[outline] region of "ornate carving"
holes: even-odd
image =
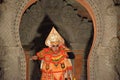
[[[90,63],[89,61],[90,65],[89,63],[90,69],[89,67],[90,71],[90,75],[88,76],[90,76],[90,80],[96,80],[96,76],[97,78],[96,74],[96,70],[94,69],[96,69],[95,65],[97,65],[97,61],[98,57],[97,59],[98,56],[96,54],[98,46],[101,44],[102,40],[102,38],[104,30],[104,24],[100,24],[105,22],[101,22],[103,21],[102,18],[101,10],[99,6],[98,5],[100,4],[96,4],[97,2],[98,1],[91,0],[87,0],[88,3],[91,7],[94,12],[94,14],[96,18],[96,23],[93,23],[97,25],[93,27],[95,28],[93,29],[96,29],[96,37],[95,35],[96,39],[94,42],[95,42],[93,46],[93,50],[92,48],[91,52],[89,56],[90,60],[89,59]]]
[[[17,47],[18,45],[21,49],[21,44],[19,33],[19,27],[20,19],[22,18],[20,18],[22,14],[24,8],[29,1],[30,0],[22,0],[20,1],[16,1],[16,7],[17,5],[16,12],[16,16],[13,24],[12,31],[14,37],[16,42],[15,41]],[[18,58],[19,62],[20,73],[21,77],[20,76],[21,80],[25,80],[26,78],[26,67],[25,63],[26,65],[25,61],[25,57],[23,53],[24,53],[22,49],[21,50],[20,53],[19,51],[20,57]]]
[[[111,16],[115,16],[113,15],[117,14],[115,10],[116,10],[115,6],[111,4],[112,5],[107,6],[106,11],[107,9],[107,15]]]

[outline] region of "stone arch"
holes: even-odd
[[[44,15],[42,16],[42,18],[41,17],[40,15],[41,15],[41,11],[43,11],[39,8],[38,7],[41,7],[39,6],[40,4],[39,4],[39,1],[31,6],[28,10],[27,9],[22,18],[23,18],[23,20],[21,20],[22,21],[22,24],[20,24],[20,36],[21,36],[21,42],[23,45],[26,45],[30,43],[32,39],[31,38],[35,36],[33,34],[35,34],[36,30],[39,26],[38,25],[39,25],[39,23],[41,23],[42,19]],[[72,22],[72,24],[71,25],[72,25],[72,29],[68,29],[68,28],[71,28],[71,27],[69,27],[70,26],[70,24],[65,24],[65,25],[69,25],[69,26],[67,26],[67,28],[66,31],[63,32],[61,32],[64,33],[66,35],[66,33],[68,33],[68,35],[63,37],[65,37],[65,40],[69,36],[69,41],[71,41],[71,43],[70,44],[72,48],[76,50],[76,48],[77,48],[77,50],[82,50],[82,51],[80,51],[79,53],[75,53],[78,54],[80,57],[83,56],[84,57],[84,55],[82,51],[83,51],[83,49],[80,49],[81,47],[78,46],[78,44],[80,44],[80,42],[76,42],[80,40],[82,42],[82,40],[80,40],[80,38],[78,39],[78,37],[80,34],[84,32],[86,32],[85,28],[87,28],[89,31],[87,31],[89,33],[90,30],[89,29],[91,26],[83,26],[84,28],[83,29],[79,25],[81,25],[81,26],[87,23],[84,21],[83,24],[81,24],[81,19],[79,19],[77,18],[77,20],[75,19],[74,20],[70,20],[77,17],[76,16],[75,17],[72,16],[72,18],[69,18],[69,21],[74,21],[74,22]],[[81,75],[80,76],[82,76],[82,78],[86,78],[86,66],[85,66],[85,70],[83,69],[82,70],[84,70],[84,71],[81,71]],[[56,22],[57,21],[54,16],[50,16],[52,20],[53,19],[53,21],[57,24],[58,23],[59,25],[62,24],[61,21]],[[75,27],[80,27],[79,29],[76,30],[75,31],[72,24],[74,24],[77,23],[77,26],[74,25]],[[64,24],[62,26],[57,27],[58,29],[64,29],[64,27],[66,27],[66,26],[64,26]],[[78,33],[78,30],[79,32],[82,32],[80,34],[74,34],[73,30],[74,31]],[[73,10],[73,9],[71,9],[71,7],[67,7],[67,9],[70,9],[69,11]],[[86,61],[85,60],[83,61],[81,60],[81,63],[85,63],[86,64]],[[41,45],[41,44],[39,44],[39,41],[36,46],[38,45],[38,47],[41,47],[39,45]],[[76,12],[72,12],[75,16]],[[80,70],[81,70],[82,66],[84,66],[84,65],[80,66]],[[67,21],[68,21],[68,16],[70,16],[70,15],[67,16]],[[77,35],[77,37],[75,37],[75,40],[74,37],[75,35]],[[34,14],[33,13],[37,13],[37,15]],[[80,23],[75,21],[80,21]],[[66,18],[66,15],[63,17]],[[65,11],[68,11],[68,10],[65,10]],[[26,24],[26,21],[27,21],[27,24]],[[64,12],[64,14],[66,13]],[[26,17],[28,15],[28,17]],[[57,17],[58,19],[59,17]],[[62,26],[64,26],[63,28]],[[27,28],[29,28],[28,30]],[[79,31],[80,29],[81,31]],[[31,34],[30,32],[32,32]],[[71,32],[73,33],[71,34]],[[85,51],[87,50],[85,49]],[[68,12],[71,13],[71,12]],[[32,21],[31,18],[32,18]],[[65,21],[66,19],[64,20]],[[55,14],[55,15],[57,15]],[[34,23],[34,22],[36,22]],[[21,30],[21,29],[23,29]],[[37,38],[38,39],[38,37]],[[43,40],[43,38],[42,39]],[[77,45],[77,47],[76,46]],[[87,47],[85,46],[85,47]],[[33,54],[31,53],[31,54]],[[74,62],[76,62],[74,61]],[[76,63],[76,64],[78,64]],[[38,66],[36,65],[36,66]],[[76,2],[77,3],[77,2]],[[38,4],[37,4],[38,3]],[[65,9],[66,9],[66,8]],[[33,15],[32,15],[33,14]],[[59,16],[59,15],[58,15]],[[53,17],[53,18],[52,17]],[[55,20],[54,20],[55,19]],[[30,21],[29,21],[30,20]],[[65,22],[64,23],[65,23]],[[29,23],[29,24],[28,23]],[[88,24],[87,24],[88,25]],[[88,27],[89,27],[89,28]],[[62,30],[61,30],[62,31]],[[62,34],[63,35],[63,34]],[[72,38],[71,38],[72,37]],[[39,38],[40,39],[40,38]],[[70,38],[71,38],[71,39]],[[87,40],[87,39],[86,39]],[[41,41],[42,42],[42,41]],[[76,44],[77,43],[77,44]],[[39,45],[38,45],[39,44]],[[29,45],[28,45],[29,46]],[[85,52],[86,53],[86,52]],[[35,68],[36,69],[36,68]],[[38,70],[37,70],[38,71]],[[36,71],[35,71],[36,72]],[[79,76],[79,75],[78,76]]]
[[[90,1],[86,2],[88,1],[84,1],[76,0],[85,7],[88,11],[92,18],[94,25],[94,39],[93,44],[91,50],[92,48],[91,53],[90,55],[92,55],[89,57],[93,57],[93,58],[91,58],[89,61],[88,59],[88,64],[89,66],[88,71],[90,71],[88,74],[88,78],[89,79],[93,79],[93,76],[95,75],[93,75],[94,73],[94,67],[93,64],[94,66],[94,61],[93,60],[94,56],[95,56],[94,52],[95,53],[98,46],[101,41],[102,37],[101,39],[103,32],[102,33],[103,29],[101,26],[102,26],[101,22],[102,20],[101,19],[100,10],[98,10],[97,6],[96,8],[97,4],[96,6],[94,1]],[[24,8],[23,12],[24,12],[26,8]],[[93,11],[94,9],[95,13]],[[95,33],[98,32],[98,34]],[[92,77],[89,77],[90,76],[92,76]]]
[[[102,22],[102,14],[100,14],[100,10],[97,6],[94,1],[90,0],[92,1],[88,0],[84,1],[76,0],[85,7],[88,11],[91,17],[92,17],[93,23],[94,27],[93,25],[94,29],[94,34],[93,43],[88,57],[87,64],[88,65],[87,70],[88,74],[87,72],[88,77],[87,75],[88,79],[89,80],[95,80],[95,74],[97,74],[93,72],[96,72],[94,70],[96,69],[94,68],[96,64],[95,65],[95,61],[94,61],[97,56],[96,54],[98,46],[101,44],[102,40],[103,32],[104,32],[104,28],[103,25],[105,24],[101,24]]]
[[[91,54],[90,55],[91,59],[90,57],[88,61],[88,67],[89,65],[88,69],[89,73],[88,74],[88,79],[94,80],[94,74],[95,76],[94,71],[94,61],[95,53],[99,44],[100,44],[102,37],[101,39],[103,32],[103,28],[100,26],[102,26],[101,21],[102,21],[101,18],[102,18],[100,14],[100,10],[98,9],[96,4],[94,3],[96,2],[91,0],[85,1],[76,0],[81,4],[87,9],[91,16],[94,24],[94,39],[93,44],[91,50]],[[19,8],[17,9],[19,9],[16,15],[17,16],[19,16],[15,18],[15,23],[18,27],[19,25],[19,23],[21,19],[20,17],[22,17],[23,12],[31,5],[35,2],[37,1],[35,0],[30,0],[32,1],[27,0],[22,2],[20,3],[22,4],[19,4],[24,6],[19,6]],[[18,37],[17,43],[20,47],[21,44],[20,41],[18,40],[20,40]],[[15,26],[14,29],[14,31],[18,31],[17,30],[20,28]],[[24,75],[26,71],[24,71],[23,73]],[[15,35],[20,35],[18,34],[17,34]],[[16,33],[16,32],[13,32],[15,33]]]

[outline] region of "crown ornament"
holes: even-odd
[[[50,47],[53,43],[62,44],[64,44],[64,40],[56,30],[54,27],[53,27],[50,32],[48,36],[45,41],[45,45]]]

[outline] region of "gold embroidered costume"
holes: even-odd
[[[39,52],[37,54],[38,59],[41,60],[42,60],[41,67],[42,72],[42,76],[40,80],[67,80],[65,79],[70,80],[72,80],[72,65],[70,59],[68,59],[67,51],[63,45],[61,44],[64,44],[64,40],[63,39],[54,28],[53,28],[50,33],[46,40],[45,44],[48,46],[49,46],[49,48],[45,48]],[[52,48],[52,47],[55,48],[53,47],[58,47],[54,49],[56,50],[55,52]]]

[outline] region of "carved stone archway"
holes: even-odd
[[[77,43],[77,42],[76,43],[71,43],[72,46],[76,46],[77,45],[77,49],[79,49],[79,46],[78,46],[80,43]],[[84,75],[84,74],[86,74],[86,73],[83,73],[83,75],[82,76],[84,80],[84,76],[86,78],[86,75]],[[28,32],[29,35],[32,36],[33,33],[30,33]],[[24,39],[29,42],[28,39],[24,37]],[[22,35],[24,36],[25,35],[26,36],[26,33],[24,34],[24,31]],[[28,25],[30,29],[34,29],[32,27],[30,28],[30,26]],[[36,20],[39,21],[40,23],[41,19]],[[25,27],[22,22],[22,24],[24,26],[23,30]],[[35,24],[35,25],[32,26],[39,26]],[[40,18],[41,17],[42,18],[41,16],[37,17]],[[35,19],[33,18],[34,19],[33,21],[36,21]],[[33,12],[31,12],[31,15]],[[29,14],[26,14],[26,15],[29,15]],[[70,34],[67,30],[68,33]],[[30,11],[30,9],[28,11]],[[20,27],[22,27],[21,25]],[[22,41],[24,43],[24,41]],[[28,21],[29,19],[27,20]],[[72,32],[72,31],[69,31]],[[71,35],[72,38],[72,35]],[[73,34],[75,36],[75,35]],[[73,41],[74,42],[74,40]],[[35,6],[34,6],[35,7]],[[36,10],[37,11],[37,10]],[[40,12],[39,12],[40,13]],[[37,22],[36,23],[37,23]],[[24,24],[25,24],[25,23]],[[26,26],[27,26],[27,25]],[[64,28],[63,28],[64,29]],[[70,30],[70,29],[69,30]],[[34,30],[35,31],[35,30]],[[33,32],[33,31],[32,31]],[[22,32],[21,32],[22,33]],[[69,35],[68,35],[69,36]],[[29,39],[30,40],[30,39]],[[76,44],[77,43],[77,44]],[[79,75],[78,75],[79,76]],[[81,75],[80,76],[81,76]]]
[[[96,52],[96,49],[100,43],[102,38],[101,39],[103,32],[102,33],[103,29],[102,27],[98,28],[100,27],[95,27],[98,26],[102,26],[101,21],[102,21],[101,18],[102,18],[100,14],[98,13],[100,13],[97,7],[96,9],[96,6],[98,5],[93,5],[94,3],[94,1],[90,1],[90,3],[86,1],[76,0],[87,9],[92,18],[94,25],[94,36],[93,45],[92,45],[90,57],[94,57],[96,55],[91,53],[95,52],[94,53]],[[90,75],[91,73],[92,75],[91,76],[95,76],[93,75],[94,73],[94,66],[93,67],[94,64],[94,60],[93,62],[94,59],[92,58],[90,59],[89,57],[88,62],[88,79],[90,79]],[[33,0],[29,3],[28,1],[28,5],[27,3],[26,8],[25,6],[23,12],[31,5],[36,1],[34,0]],[[98,32],[100,29],[101,33],[100,31],[98,37],[96,33],[97,33],[97,30]],[[98,21],[96,23],[96,19],[95,19],[96,17]],[[95,10],[95,13],[92,11]],[[94,78],[92,77],[91,77],[92,80]],[[91,8],[94,7],[93,9]],[[92,64],[93,64],[92,66],[91,64]],[[92,67],[90,67],[91,65]],[[98,16],[95,16],[96,15]]]

